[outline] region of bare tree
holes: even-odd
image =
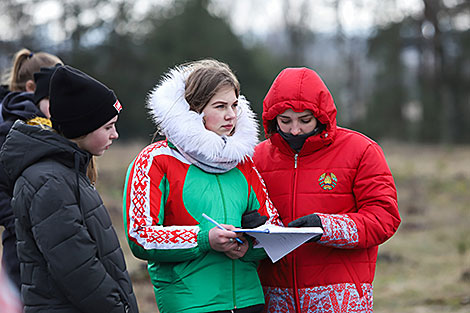
[[[297,6],[293,5],[292,1],[284,0],[282,4],[283,10],[283,15],[285,26],[285,32],[289,45],[288,59],[292,66],[305,65],[305,49],[313,40],[313,33],[310,31],[308,23],[310,17],[311,7],[311,1],[307,0],[296,2]]]

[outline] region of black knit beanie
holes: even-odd
[[[72,139],[85,135],[99,128],[110,120],[120,112],[122,108],[113,91],[100,82],[80,71],[70,66],[65,65],[57,68],[53,74],[50,83],[50,110],[52,125],[56,130],[67,138]]]
[[[40,71],[33,74],[36,87],[33,98],[34,104],[38,105],[40,101],[44,98],[49,96],[49,94],[50,80],[52,75],[56,69],[57,66],[61,66],[59,64],[54,67],[46,67],[40,68]]]

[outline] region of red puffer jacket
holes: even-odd
[[[372,285],[376,264],[378,245],[384,242],[394,234],[400,223],[395,185],[381,148],[372,140],[362,134],[336,126],[336,109],[330,93],[315,71],[304,68],[289,68],[281,72],[274,82],[264,101],[263,122],[268,139],[257,146],[254,157],[255,163],[266,184],[270,196],[285,226],[297,218],[313,213],[319,214],[325,232],[319,242],[305,244],[276,263],[264,260],[258,269],[266,295],[266,311],[271,312],[315,312],[323,310],[335,312],[372,312]],[[318,121],[327,127],[319,134],[308,138],[298,155],[272,127],[273,120],[287,109],[292,109],[297,112],[311,110]]]

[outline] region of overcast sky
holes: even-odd
[[[284,0],[215,0],[211,9],[215,12],[220,12],[229,16],[234,30],[239,35],[250,34],[261,36],[279,29],[284,26],[284,15],[283,6]],[[392,20],[399,20],[405,15],[413,14],[422,11],[422,0],[340,0],[340,17],[344,30],[348,34],[366,33],[376,24]],[[336,19],[336,13],[333,7],[335,0],[308,0],[309,10],[307,14],[309,27],[316,32],[330,32],[335,30],[337,26]],[[40,25],[57,19],[62,10],[61,1],[53,0],[46,0],[29,7],[35,24]],[[133,0],[136,14],[143,14],[149,9],[151,2],[170,6],[173,0]],[[0,18],[0,39],[10,39],[15,33],[8,29],[15,26],[15,21],[10,21],[11,25],[7,25],[5,18]],[[111,10],[102,9],[94,14],[82,14],[81,20],[94,19],[93,15],[102,18],[110,17],[115,13]],[[50,24],[49,28],[51,40],[60,41],[64,39],[60,34],[64,32],[56,26]],[[293,8],[292,12],[298,12],[299,5],[305,0],[290,0],[289,5]]]
[[[411,15],[422,11],[422,0],[340,0],[339,12],[341,21],[345,32],[349,34],[364,33],[369,31],[373,26],[382,21],[399,20],[405,15]],[[238,0],[234,1],[230,0],[217,0],[216,2],[219,7],[225,7],[231,10],[232,25],[237,33],[242,34],[248,32],[254,32],[259,34],[263,34],[277,29],[283,26],[283,4],[284,0]],[[336,13],[333,6],[334,0],[315,0],[309,1],[309,26],[314,30],[318,32],[334,32],[337,26],[336,21]],[[298,11],[298,9],[303,0],[290,0],[289,2],[294,11]],[[381,6],[385,10],[380,10]]]

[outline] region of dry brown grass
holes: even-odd
[[[470,167],[468,163],[470,159],[470,147],[421,146],[385,143],[383,147],[396,181],[399,197],[399,207],[403,222],[397,233],[391,240],[380,247],[375,284],[375,312],[470,312],[470,221]]]
[[[458,147],[410,145],[387,142],[382,144],[384,150],[398,187],[400,212],[403,221],[396,235],[380,247],[374,287],[374,312],[379,313],[421,313],[454,312],[461,313],[470,311],[470,164],[470,146]],[[142,142],[129,145],[115,145],[102,157],[98,160],[100,175],[97,186],[112,217],[114,225],[119,235],[140,307],[142,313],[157,312],[152,288],[146,269],[146,264],[132,256],[124,236],[122,217],[122,189],[127,166],[143,147]]]

